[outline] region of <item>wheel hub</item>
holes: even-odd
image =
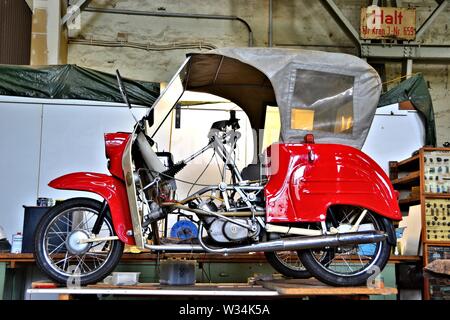
[[[80,240],[85,240],[89,239],[89,235],[86,231],[80,230],[73,230],[68,236],[66,240],[66,246],[68,250],[71,254],[79,255],[83,254],[88,251],[91,245],[91,243],[80,243]]]

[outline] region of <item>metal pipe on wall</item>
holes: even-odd
[[[273,47],[273,0],[269,0],[269,18],[268,37],[268,45],[269,47]]]
[[[143,16],[165,17],[176,18],[206,19],[213,20],[222,20],[237,21],[243,24],[246,28],[248,32],[248,46],[251,47],[253,46],[253,32],[248,22],[241,18],[237,16],[218,15],[200,14],[176,13],[158,12],[154,12],[131,10],[120,9],[100,8],[87,7],[82,11],[89,12],[130,15]]]
[[[110,41],[89,39],[85,39],[69,38],[69,44],[88,45],[92,46],[115,47],[127,47],[131,48],[144,50],[149,51],[162,51],[184,49],[203,49],[212,50],[218,48],[211,44],[199,42],[184,42],[174,43],[159,45],[147,43],[126,42],[116,41]]]

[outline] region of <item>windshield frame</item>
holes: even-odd
[[[185,86],[183,85],[184,79],[180,75],[190,61],[190,57],[188,57],[183,63],[172,78],[164,90],[157,99],[154,103],[149,109],[146,114],[146,116],[149,116],[151,111],[157,109],[161,105],[166,103],[170,103],[172,108],[176,105],[186,90]],[[168,99],[165,98],[168,97]]]

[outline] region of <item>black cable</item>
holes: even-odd
[[[183,180],[163,173],[155,170],[147,169],[145,169],[156,174],[161,175],[169,179],[177,181],[182,183],[191,184],[191,185],[194,183],[187,181]],[[200,184],[195,184],[198,186],[210,187],[212,185]]]
[[[215,156],[215,151],[212,156],[207,165],[198,177],[192,185],[188,192],[187,191],[187,195],[188,197],[191,191],[192,191],[193,187],[197,185],[197,183],[202,176],[204,174],[211,163],[213,159]]]

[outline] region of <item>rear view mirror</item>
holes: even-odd
[[[149,127],[152,127],[154,124],[154,109],[151,109],[149,113],[146,116],[146,120]]]

